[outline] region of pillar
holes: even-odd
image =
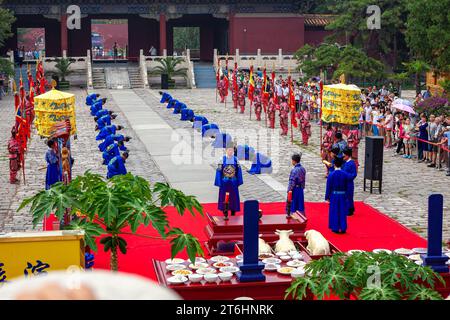
[[[161,12],[159,21],[160,23],[160,49],[159,47],[160,55],[165,50],[167,50],[167,36],[166,21],[166,17],[164,13],[162,13]]]
[[[61,56],[63,56],[63,52],[66,51],[67,53],[68,49],[68,38],[67,19],[67,14],[63,13],[61,16],[60,26],[61,34]]]
[[[230,53],[235,51],[238,48],[235,48],[234,37],[234,14],[235,13],[231,12],[229,14],[229,31],[228,29],[229,34],[228,39],[229,37],[229,51]]]

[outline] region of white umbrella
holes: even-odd
[[[411,114],[416,114],[416,113],[413,108],[413,104],[409,101],[405,99],[397,99],[393,101],[392,107],[395,109],[407,112]]]

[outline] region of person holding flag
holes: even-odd
[[[241,86],[238,93],[238,101],[240,109],[240,113],[243,114],[245,111],[245,107],[246,101],[245,103],[246,93],[245,87],[241,82]]]
[[[261,121],[262,105],[261,98],[261,94],[260,96],[259,92],[262,92],[262,88],[258,88],[255,93],[257,94],[254,97],[254,104],[256,119],[257,121]]]
[[[239,89],[237,81],[237,71],[238,67],[236,62],[233,70],[232,89],[231,91],[232,93],[233,106],[236,110],[238,107],[238,101]]]
[[[288,79],[288,86],[289,90],[288,97],[288,101],[291,117],[291,141],[293,141],[293,127],[297,128],[298,126],[296,118],[296,109],[295,96],[291,77],[289,74]]]
[[[288,133],[288,128],[289,110],[289,106],[285,98],[283,97],[282,96],[281,101],[279,108],[280,114],[279,113],[280,119],[281,135],[285,137]]]

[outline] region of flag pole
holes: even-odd
[[[291,77],[290,68],[289,66],[288,73],[288,77],[289,93],[289,97],[288,101],[289,109],[291,117],[290,121],[291,135],[291,142],[293,145],[293,123],[292,118],[293,116],[291,108],[291,88],[292,82]]]
[[[264,107],[264,102],[262,101],[265,101],[267,84],[267,67],[266,69],[267,64],[265,61],[264,67],[264,71],[265,71],[263,75],[264,76],[263,83],[263,87],[264,87],[262,91],[261,97],[261,101],[263,105],[264,114],[265,120],[265,125],[266,129],[268,127],[267,120],[267,110],[268,105]],[[263,100],[262,96],[263,97],[264,95],[264,100]]]
[[[323,131],[322,114],[323,96],[323,79],[321,79],[319,84],[320,86],[320,100],[321,98],[320,105],[319,115],[320,133],[320,144],[319,142],[320,148],[320,152],[322,156],[323,148],[322,137]]]
[[[228,77],[228,54],[227,52],[226,59],[226,72],[227,74],[226,74],[228,85],[226,89],[225,102],[225,109],[227,108],[227,104],[228,92],[229,81]]]

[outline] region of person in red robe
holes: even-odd
[[[222,75],[220,79],[219,86],[219,92],[221,99],[220,103],[224,103],[226,98],[228,94],[228,82],[225,76]]]
[[[306,106],[302,106],[302,110],[299,113],[299,119],[301,131],[302,139],[302,144],[306,146],[308,145],[308,142],[311,135],[311,131],[310,116],[307,106],[305,105]]]
[[[11,137],[8,143],[8,147],[10,166],[10,184],[14,184],[18,182],[17,175],[18,172],[21,168],[21,148],[20,143],[17,136],[17,131],[15,127],[13,127],[11,131]]]
[[[276,101],[272,96],[269,101],[268,110],[269,128],[275,129],[275,121],[277,106]]]
[[[238,97],[238,101],[240,109],[240,113],[242,113],[242,115],[245,111],[245,105],[246,91],[244,86],[242,84],[241,87],[239,91]]]
[[[280,104],[280,120],[281,134],[282,136],[286,136],[288,134],[289,124],[288,126],[289,118],[289,113],[290,111],[289,106],[286,100],[287,99],[283,97]]]
[[[257,89],[255,93],[254,99],[253,101],[256,118],[257,121],[261,121],[262,105],[260,93],[259,90],[261,89]]]

